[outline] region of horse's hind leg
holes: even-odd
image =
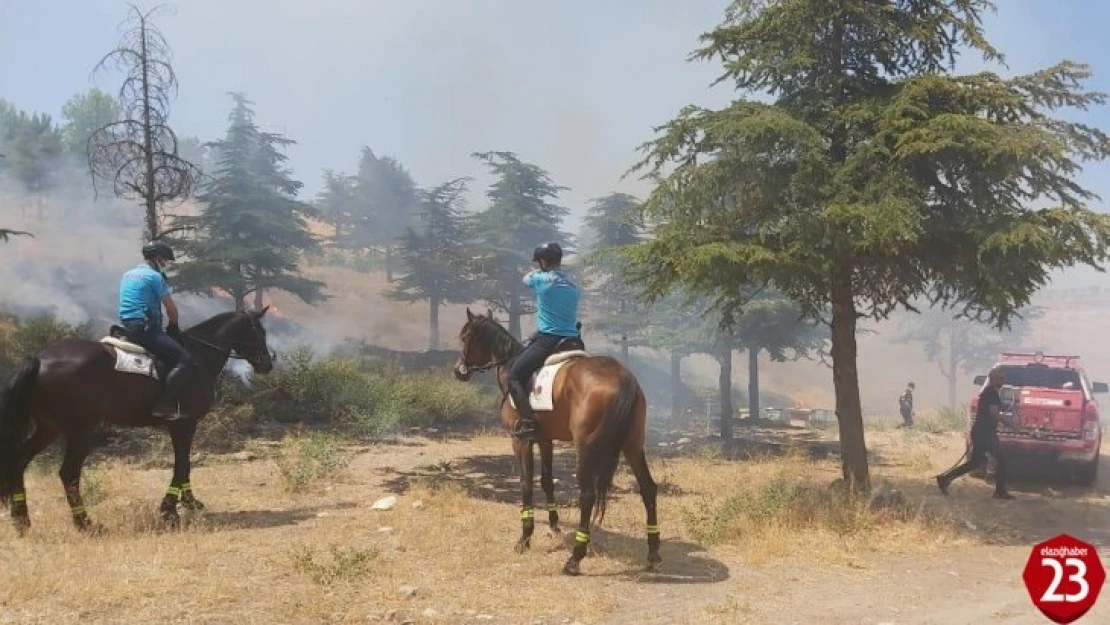
[[[541,456],[541,485],[546,498],[549,520],[549,526],[552,531],[557,533],[560,531],[559,526],[559,517],[554,495],[553,466],[553,442],[551,440],[539,442]]]
[[[521,471],[522,519],[522,534],[515,547],[516,553],[522,553],[530,548],[530,539],[534,531],[533,483],[534,479],[534,459],[532,442],[514,438],[513,445]]]
[[[160,513],[164,521],[174,526],[180,522],[177,506],[179,501],[187,510],[201,510],[205,506],[193,495],[190,483],[191,464],[190,453],[197,425],[196,419],[183,419],[170,422],[169,428],[174,454],[174,470],[170,485],[160,505]]]
[[[31,524],[26,498],[24,475],[27,467],[33,459],[54,441],[58,435],[56,430],[45,427],[38,427],[32,436],[25,444],[15,478],[10,503],[10,514],[13,524],[20,536],[30,528]]]
[[[59,474],[72,515],[75,526],[83,532],[95,533],[101,531],[101,527],[92,523],[89,518],[80,493],[80,481],[83,464],[87,457],[90,448],[89,433],[86,429],[82,428],[67,433],[65,441],[65,452]]]
[[[648,570],[653,570],[662,560],[659,553],[660,541],[656,507],[657,486],[650,473],[646,460],[645,450],[640,446],[627,445],[624,454],[636,478],[646,512],[646,529],[648,548]]]
[[[595,480],[592,471],[588,469],[583,461],[583,450],[580,445],[578,450],[577,477],[579,489],[579,498],[580,520],[575,536],[575,544],[572,554],[565,564],[562,572],[567,575],[578,575],[581,561],[587,555],[587,548],[590,541],[590,523],[594,506],[596,501]]]

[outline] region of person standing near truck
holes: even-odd
[[[1000,452],[1000,445],[997,429],[1001,416],[1001,400],[998,389],[1003,385],[1004,375],[1000,367],[995,367],[990,371],[988,384],[979,395],[976,417],[971,429],[971,446],[970,457],[965,463],[935,477],[938,487],[944,495],[948,495],[948,487],[954,479],[968,473],[986,462],[988,454],[996,460],[994,499],[1014,499],[1006,489],[1006,464]]]
[[[913,407],[913,393],[915,389],[915,383],[910,381],[902,395],[899,398],[899,410],[904,422],[901,427],[909,428],[914,426],[913,419],[914,414]]]

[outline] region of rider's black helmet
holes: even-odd
[[[142,251],[143,257],[148,260],[158,257],[171,261],[176,261],[175,256],[171,247],[163,241],[156,240],[148,243],[143,246]]]
[[[561,264],[563,252],[560,246],[554,242],[548,242],[536,247],[533,256],[533,261],[536,262],[543,260],[551,264]]]

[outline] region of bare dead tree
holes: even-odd
[[[200,168],[178,156],[178,138],[167,122],[170,98],[177,93],[177,78],[170,61],[171,51],[161,33],[150,21],[150,17],[161,5],[143,13],[134,5],[129,5],[131,16],[120,26],[125,28],[119,46],[107,54],[98,62],[93,71],[115,68],[126,75],[117,97],[123,111],[122,120],[105,125],[93,132],[87,144],[88,163],[94,186],[98,178],[111,183],[116,197],[144,201],[146,214],[144,235],[150,240],[167,234],[161,230],[162,217],[161,209],[164,205],[189,198],[202,174]]]

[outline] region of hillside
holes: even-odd
[[[5,227],[31,230],[36,239],[19,238],[0,246],[0,305],[23,311],[50,310],[69,321],[78,322],[91,318],[104,328],[113,312],[119,274],[138,260],[138,230],[120,216],[106,224],[103,211],[90,224],[94,206],[47,207],[47,221],[21,216],[16,205],[0,206]],[[292,342],[309,342],[323,351],[347,339],[362,339],[395,350],[422,350],[427,348],[429,310],[425,303],[406,304],[383,297],[389,286],[383,270],[364,270],[332,264],[337,254],[330,252],[307,265],[307,275],[326,282],[329,300],[313,308],[280,291],[267,296],[274,318],[293,321],[307,331],[302,337],[274,332],[274,344],[282,349]],[[947,384],[934,363],[927,362],[920,345],[895,343],[890,339],[896,329],[894,322],[865,325],[870,332],[859,336],[859,370],[864,411],[872,415],[896,412],[896,398],[909,380],[916,382],[918,413],[934,410],[947,401]],[[1033,304],[1045,307],[1045,316],[1035,322],[1029,342],[1082,355],[1093,378],[1110,379],[1110,339],[1096,331],[1102,312],[1110,302],[1110,288],[1043,292]],[[830,408],[834,405],[830,367],[815,361],[775,363],[761,357],[761,385],[764,391],[791,397],[797,406]],[[702,355],[683,360],[683,379],[687,384],[715,389],[717,382],[717,365],[710,357]],[[465,305],[449,305],[440,310],[441,349],[457,349],[457,332],[465,317]],[[226,302],[194,297],[184,298],[188,315],[207,316],[226,306]],[[747,355],[734,356],[734,385],[741,389],[747,385]],[[593,350],[606,348],[605,340],[590,332],[590,319],[584,319],[587,342]],[[974,373],[960,376],[958,391],[962,399],[971,396]],[[663,371],[670,369],[665,355],[644,350],[637,355],[654,360]],[[313,228],[320,237],[329,235],[327,226],[314,223]],[[530,332],[532,320],[525,318],[523,327]]]

